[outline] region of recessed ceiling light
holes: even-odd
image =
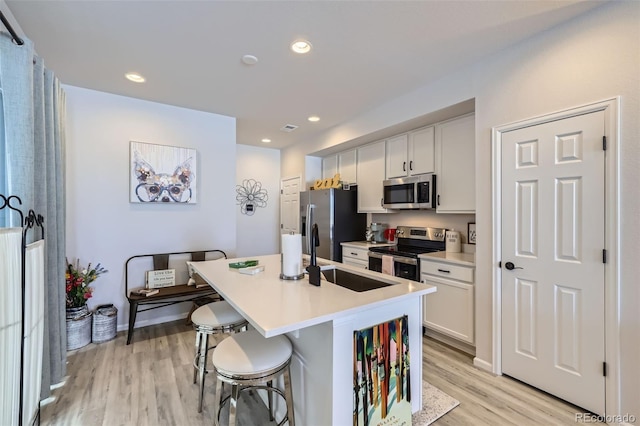
[[[308,117],[308,121],[313,122],[318,122],[320,119],[320,117],[313,115]]]
[[[133,72],[130,72],[125,74],[125,77],[129,80],[136,83],[144,83],[146,80],[143,76],[137,73]]]
[[[307,53],[311,50],[312,46],[307,40],[303,40],[302,39],[294,41],[291,45],[291,49],[296,53],[303,54]]]
[[[247,65],[254,65],[258,62],[258,58],[256,56],[252,55],[244,55],[242,58],[242,62]]]
[[[263,143],[270,143],[271,141],[271,139],[265,138],[261,140]]]

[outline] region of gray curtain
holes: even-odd
[[[27,213],[30,208],[44,217],[45,240],[45,332],[42,387],[42,398],[50,395],[50,385],[60,382],[66,374],[65,278],[65,194],[64,171],[65,117],[65,96],[56,77],[44,67],[42,59],[35,56],[32,42],[26,38],[23,46],[14,45],[7,33],[0,33],[0,107],[1,111],[0,126],[0,193],[19,196],[22,201],[22,210]],[[0,226],[17,226],[16,217],[5,212],[4,217],[0,216]],[[30,241],[40,236],[29,233]]]

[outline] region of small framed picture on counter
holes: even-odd
[[[471,222],[469,223],[468,224],[468,243],[471,244],[476,244],[476,224],[472,222]]]

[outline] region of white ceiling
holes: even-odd
[[[125,1],[5,0],[8,7],[47,64],[65,84],[236,117],[237,143],[282,148],[292,143],[316,138],[327,129],[349,120],[378,105],[432,82],[451,71],[480,60],[498,51],[604,3],[589,1],[214,1],[163,0]],[[313,51],[304,57],[289,51],[289,44],[296,38],[306,38],[313,44]],[[123,77],[127,71],[136,71],[148,78],[145,84],[133,84]],[[260,61],[251,67],[240,60],[246,54],[256,55]],[[298,129],[290,133],[279,131],[286,124],[299,125]],[[308,122],[307,117],[314,114],[322,118],[317,124]],[[266,137],[274,141],[267,146],[259,141]]]

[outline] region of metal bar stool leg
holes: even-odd
[[[270,421],[274,421],[273,406],[273,392],[269,390],[268,393],[268,407],[269,411]],[[272,382],[271,380],[267,382],[267,386],[272,387]]]
[[[198,330],[196,333],[195,346],[194,359],[198,358],[199,357],[200,345],[200,341],[202,333],[201,334]],[[193,376],[193,383],[195,384],[197,381],[197,377],[199,369],[195,362],[194,361],[193,369],[194,367]]]
[[[237,426],[237,403],[238,403],[240,387],[236,384],[232,385],[229,407],[229,426]]]
[[[214,426],[219,426],[220,408],[223,395],[223,381],[218,379],[216,381],[215,390],[214,403],[213,407],[214,421]]]
[[[204,385],[206,370],[206,365],[208,346],[208,334],[203,333],[200,340],[200,347],[198,359],[199,381],[199,393],[198,412],[201,413],[202,411],[204,392]]]
[[[287,417],[289,426],[295,426],[294,406],[293,401],[292,386],[290,374],[290,366],[287,366],[283,374],[284,380],[284,387],[285,397],[287,409]]]

